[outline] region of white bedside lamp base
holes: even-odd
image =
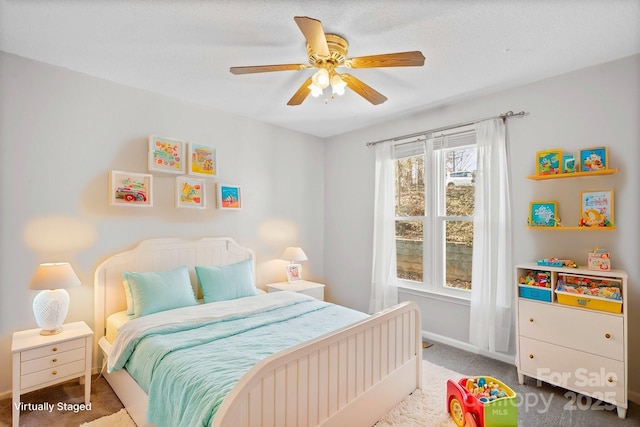
[[[69,310],[70,300],[68,292],[64,289],[54,289],[52,290],[44,290],[37,294],[33,302],[33,308],[34,316],[38,325],[42,329],[40,335],[54,335],[62,332],[62,326]]]

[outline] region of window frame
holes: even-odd
[[[436,136],[427,134],[427,139],[396,143],[396,147],[403,145],[413,145],[422,144],[422,149],[411,147],[398,150],[395,161],[421,155],[424,156],[424,215],[420,216],[395,216],[395,222],[402,221],[422,221],[422,240],[423,244],[422,265],[423,273],[422,282],[405,279],[397,277],[397,287],[410,289],[415,291],[435,294],[445,297],[470,301],[472,291],[445,286],[446,260],[446,221],[474,221],[473,216],[452,216],[446,215],[445,199],[446,195],[446,165],[445,152],[464,147],[477,147],[475,127],[470,126],[460,130],[440,133]],[[473,143],[464,143],[468,138],[473,138]],[[452,137],[456,137],[450,146],[449,144]]]

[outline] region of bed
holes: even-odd
[[[131,250],[114,255],[97,267],[94,281],[96,343],[102,351],[103,361],[111,369],[103,369],[104,376],[139,427],[150,426],[148,410],[158,410],[158,394],[170,387],[174,398],[192,402],[193,389],[168,382],[173,380],[162,373],[161,365],[170,357],[160,355],[147,374],[163,378],[164,384],[151,388],[145,379],[136,381],[129,370],[138,375],[137,367],[128,368],[122,355],[138,343],[162,341],[165,333],[151,332],[146,336],[137,332],[139,325],[158,320],[166,328],[174,330],[180,322],[191,324],[184,316],[206,317],[207,329],[196,329],[200,335],[219,334],[218,324],[230,329],[225,335],[236,336],[239,328],[250,337],[259,332],[247,323],[235,322],[239,314],[232,312],[239,306],[261,329],[264,322],[277,324],[270,338],[289,333],[281,327],[290,323],[271,319],[276,310],[284,310],[290,318],[306,319],[303,327],[288,327],[297,330],[312,329],[312,325],[332,323],[317,320],[332,318],[333,312],[346,311],[347,317],[326,330],[310,331],[311,339],[296,337],[293,345],[269,350],[261,357],[261,339],[228,344],[239,362],[255,359],[218,400],[214,415],[206,424],[214,426],[371,426],[398,403],[421,386],[421,343],[419,310],[413,302],[406,302],[372,315],[357,315],[355,311],[289,292],[282,292],[244,296],[236,301],[228,300],[184,307],[139,317],[134,321],[122,314],[129,308],[123,284],[123,272],[157,272],[186,267],[189,283],[196,297],[202,298],[201,273],[203,267],[225,268],[249,262],[255,272],[255,255],[251,249],[240,246],[232,238],[205,238],[194,240],[162,238],[143,241]],[[184,369],[201,369],[195,352],[182,355]],[[122,344],[123,336],[134,335],[133,343]],[[180,347],[180,352],[169,349],[164,353],[173,356],[185,350]],[[163,341],[183,344],[181,340],[172,337]],[[178,322],[165,319],[165,315],[177,316]],[[179,331],[185,341],[196,340]],[[212,358],[216,351],[201,352]],[[219,317],[228,312],[231,317]]]

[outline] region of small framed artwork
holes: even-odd
[[[562,169],[562,173],[573,173],[577,172],[576,164],[574,156],[569,154],[570,155],[563,155],[563,159],[562,162],[563,164]]]
[[[162,137],[154,135],[150,135],[148,139],[148,168],[150,172],[157,172],[179,174],[185,174],[185,152],[186,142],[175,139]]]
[[[562,169],[562,160],[563,158],[561,149],[551,149],[538,152],[536,156],[536,175],[552,175],[561,173]]]
[[[218,184],[217,200],[219,209],[229,209],[238,210],[242,208],[242,198],[241,189],[239,186],[223,184]]]
[[[603,170],[609,168],[608,155],[608,147],[594,147],[580,150],[580,171],[585,172],[589,172]]]
[[[558,215],[558,206],[556,201],[536,201],[530,202],[529,221],[529,226],[536,227],[555,227],[560,225],[560,219]]]
[[[614,194],[613,190],[604,190],[602,191],[587,191],[581,192],[581,205],[579,226],[584,227],[614,227]]]
[[[288,281],[289,283],[294,282],[300,280],[302,280],[302,268],[301,264],[288,264],[286,267]]]
[[[180,176],[176,178],[176,207],[181,208],[196,208],[203,209],[206,207],[205,202],[205,180],[203,179],[192,178],[187,176]]]
[[[109,182],[109,201],[110,205],[148,207],[152,207],[152,191],[153,175],[119,171],[110,171]]]
[[[188,145],[187,168],[187,173],[190,175],[194,175],[212,178],[216,177],[217,173],[216,152],[215,148],[210,146],[189,142]]]

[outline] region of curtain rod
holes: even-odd
[[[518,116],[524,116],[529,113],[522,111],[515,113],[512,110],[507,112],[499,115],[456,124],[447,126],[424,131],[406,135],[371,142],[367,142],[365,146],[373,146],[379,143],[390,141],[395,141],[424,135],[441,131],[448,130],[471,125],[487,120],[498,118],[505,120],[508,118]]]

